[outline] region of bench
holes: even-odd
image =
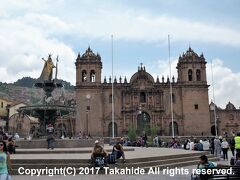
[[[240,180],[240,166],[225,166],[221,165],[216,168],[217,169],[226,169],[226,170],[231,168],[233,173],[231,174],[222,174],[214,173],[210,179],[208,180]]]

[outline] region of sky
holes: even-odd
[[[154,78],[169,75],[168,64],[168,35],[170,35],[171,45],[171,61],[172,73],[177,77],[176,65],[179,55],[186,51],[190,46],[198,54],[204,53],[207,63],[207,74],[209,87],[209,100],[213,99],[212,88],[211,63],[212,65],[215,100],[216,104],[223,109],[230,100],[238,109],[240,105],[240,95],[237,94],[240,90],[240,0],[203,0],[199,1],[189,0],[101,0],[20,0],[0,0],[0,81],[9,83],[26,76],[38,78],[43,67],[42,57],[47,58],[48,54],[52,54],[54,62],[59,55],[59,64],[58,77],[68,81],[75,85],[76,70],[74,64],[78,53],[83,54],[89,45],[94,52],[101,54],[103,65],[102,78],[111,76],[111,35],[113,35],[114,74],[117,78],[126,76],[128,81],[137,70],[139,65],[143,63],[147,70]]]

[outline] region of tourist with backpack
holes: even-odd
[[[102,162],[104,161],[104,165],[107,166],[107,161],[106,163],[107,158],[107,154],[108,155],[106,151],[104,149],[100,144],[101,143],[97,140],[96,139],[94,147],[92,151],[91,156],[92,163],[96,166],[97,165],[98,167],[98,164],[95,163]],[[99,161],[96,161],[97,160]],[[102,163],[101,164],[102,166]]]
[[[213,162],[209,161],[208,160],[207,156],[205,155],[201,155],[203,156],[200,156],[198,165],[197,166],[197,172],[201,172],[198,174],[192,174],[191,179],[192,180],[209,180],[207,179],[211,178],[212,174],[210,174],[204,173],[205,170],[205,172],[209,169],[213,169],[217,167],[217,164]]]

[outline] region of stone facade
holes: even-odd
[[[216,110],[216,120],[218,135],[225,135],[223,134],[230,136],[234,134],[240,130],[240,109],[237,109],[230,101],[226,106],[226,108],[225,109],[215,106]],[[214,108],[214,104],[215,103],[211,102],[210,106],[210,110],[211,128],[211,132],[214,136],[215,134],[215,121]]]
[[[114,79],[110,78],[101,82],[101,73],[102,67],[101,56],[93,52],[89,47],[82,56],[79,54],[76,60],[76,125],[75,129],[76,133],[80,131],[84,133],[99,136],[112,136],[112,80],[114,83],[114,103],[115,135],[120,136],[124,135],[130,127],[136,128],[140,135],[142,131],[153,127],[157,128],[158,132],[163,135],[172,135],[172,123],[170,103],[170,82],[169,78],[165,79],[162,77],[160,82],[159,77],[155,80],[147,71],[145,67],[141,65],[129,81],[125,78]],[[210,135],[211,130],[208,95],[208,87],[206,77],[206,62],[203,53],[199,56],[190,48],[179,57],[177,68],[178,72],[178,78],[171,77],[172,92],[174,131],[175,135]]]

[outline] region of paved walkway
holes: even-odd
[[[182,175],[183,174],[171,176],[168,174],[164,175],[162,171],[160,171],[160,174],[156,175],[146,175],[148,174],[140,175],[93,175],[63,176],[52,176],[54,177],[45,176],[33,177],[25,175],[21,175],[13,176],[13,180],[68,180],[80,180],[78,179],[85,180],[137,180],[153,180],[157,179],[166,180],[190,180],[190,175],[192,171],[192,169],[196,168],[196,166],[188,166],[183,168],[188,170],[190,174]],[[139,147],[141,148],[136,148],[136,150],[134,151],[126,152],[126,155],[128,159],[140,157],[152,157],[162,155],[162,156],[180,154],[198,153],[195,151],[188,151],[180,149],[158,148],[143,148]],[[16,159],[28,158],[29,159],[35,158],[36,159],[42,159],[46,158],[51,159],[59,158],[63,159],[64,157],[67,158],[89,158],[89,153],[85,154],[58,154],[60,155],[54,154],[45,154],[41,155],[35,154],[27,155],[25,154],[13,155],[13,158]],[[216,163],[223,164],[229,164],[229,162],[227,161],[223,161],[223,160]],[[229,151],[229,160],[232,156]],[[105,148],[107,148],[106,145]]]
[[[125,153],[126,159],[131,159],[148,157],[165,156],[169,155],[184,154],[188,154],[192,153],[193,154],[198,153],[200,152],[194,151],[190,151],[181,149],[161,148],[156,148],[148,147],[150,148],[140,147],[135,147],[135,151],[126,151]],[[78,153],[70,154],[72,153],[64,154],[57,154],[57,150],[58,151],[63,149],[58,148],[60,149],[55,149],[52,151],[56,151],[56,154],[17,154],[11,155],[11,158],[14,159],[89,159],[91,153]],[[104,148],[107,149],[112,149],[112,146],[105,145]],[[36,151],[42,150],[43,151],[47,151],[47,149],[36,149]],[[82,150],[84,149],[86,150],[91,149],[93,148],[82,148]],[[81,148],[75,148],[72,150],[78,150]]]

